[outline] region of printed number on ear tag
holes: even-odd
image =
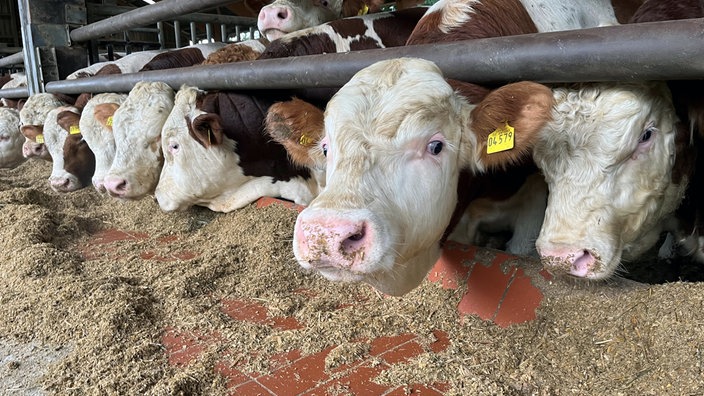
[[[491,154],[512,149],[514,147],[514,143],[515,137],[514,128],[506,122],[504,126],[498,128],[490,134],[489,134],[487,142],[487,154]]]
[[[42,134],[38,135],[37,135],[35,139],[36,143],[38,143],[43,144],[44,142],[44,138]]]

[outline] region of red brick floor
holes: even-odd
[[[394,364],[406,361],[425,352],[418,336],[413,334],[399,334],[392,337],[380,337],[369,341],[371,346],[368,356],[325,372],[325,359],[331,348],[309,355],[296,351],[274,356],[270,361],[271,371],[265,375],[240,371],[226,350],[213,370],[225,378],[232,395],[324,395],[338,392],[365,395],[440,395],[447,390],[447,383],[412,384],[407,387],[390,387],[377,384],[371,380]],[[442,287],[455,290],[466,286],[466,291],[457,308],[463,315],[474,315],[502,327],[534,320],[543,295],[521,268],[511,265],[512,256],[499,252],[491,252],[489,260],[477,260],[479,248],[449,242],[428,276],[429,281],[439,283]],[[166,328],[162,339],[170,364],[178,367],[190,364],[210,345],[218,342],[219,334],[201,334]],[[221,311],[235,321],[248,321],[282,330],[298,329],[305,326],[292,317],[271,317],[265,306],[255,301],[237,300],[221,300]],[[85,260],[101,258],[118,257],[118,242],[147,240],[151,237],[144,233],[111,229],[97,233],[81,250]],[[196,257],[196,253],[188,251],[176,251],[163,255],[146,250],[140,257],[145,260],[189,260]],[[428,346],[433,352],[441,352],[449,346],[451,341],[446,333],[437,330],[433,332],[437,340]],[[257,207],[280,203],[298,212],[303,208],[299,206],[269,198],[257,201]],[[175,241],[178,237],[157,239],[165,245]],[[297,290],[298,294],[315,295],[315,290]],[[548,273],[540,273],[547,279]],[[488,257],[485,251],[482,257]]]

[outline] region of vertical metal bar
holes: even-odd
[[[208,43],[212,42],[212,24],[210,23],[206,23],[206,35],[207,41]]]
[[[157,23],[158,37],[158,41],[160,45],[160,49],[165,49],[166,45],[165,44],[165,39],[163,22],[159,21]]]
[[[249,29],[249,39],[251,40],[255,38],[254,36],[255,32],[255,31],[254,27],[250,26]]]
[[[220,30],[221,38],[221,42],[225,43],[228,42],[227,32],[227,28],[225,24],[220,24]]]
[[[195,22],[190,22],[191,43],[192,44],[197,44],[196,27],[196,26]]]
[[[241,29],[239,25],[236,25],[235,28],[235,41],[238,42],[242,39],[240,37],[241,31]]]
[[[182,47],[181,40],[181,32],[180,21],[176,20],[172,22],[174,27],[175,45],[177,49]]]
[[[24,61],[29,95],[43,92],[43,84],[40,84],[40,62],[36,50],[35,43],[32,31],[30,9],[29,0],[18,0],[18,11],[20,16]]]

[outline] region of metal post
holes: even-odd
[[[40,70],[41,66],[37,55],[35,42],[32,30],[29,0],[18,0],[18,9],[20,17],[24,60],[27,79],[28,91],[30,95],[43,92],[43,85],[39,80]]]
[[[236,25],[235,28],[235,41],[238,42],[242,39],[240,37],[241,31],[241,29],[239,25]]]
[[[227,28],[225,24],[220,24],[220,28],[221,42],[226,43],[228,42],[227,32]]]
[[[191,44],[197,44],[196,26],[195,22],[190,22]]]
[[[180,21],[176,20],[174,21],[173,21],[175,40],[175,44],[176,48],[180,48],[182,47],[181,40],[181,32]]]
[[[166,39],[165,38],[163,22],[159,21],[158,23],[157,21],[158,38],[159,46],[160,44],[160,49],[165,49],[166,47],[165,43]]]
[[[212,31],[212,24],[210,23],[206,23],[206,38],[208,43],[210,43],[214,40],[211,39],[213,38]]]

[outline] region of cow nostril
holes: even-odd
[[[364,244],[366,243],[366,238],[365,226],[366,225],[362,224],[360,229],[356,232],[347,237],[341,244],[341,251],[346,254],[355,253],[362,249]]]
[[[356,234],[355,234],[349,237],[348,239],[352,241],[357,241],[361,240],[364,236],[363,232],[361,232]]]
[[[288,17],[288,12],[286,10],[282,10],[277,13],[277,17],[282,20],[286,20]]]

